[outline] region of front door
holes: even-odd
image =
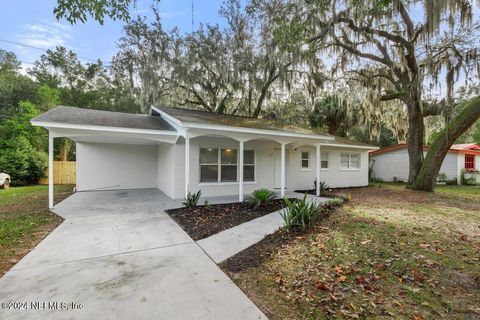
[[[276,189],[280,189],[281,187],[281,150],[279,149],[274,149],[274,188]],[[285,151],[285,155],[286,169],[288,166],[288,150]],[[287,175],[286,173],[285,180],[285,186],[287,189],[288,182]]]

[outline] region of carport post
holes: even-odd
[[[243,202],[244,198],[243,181],[244,183],[244,143],[242,139],[240,142],[239,140],[239,202]]]
[[[186,132],[185,137],[185,199],[188,195],[189,191],[190,171],[190,139],[188,133],[189,132]]]
[[[321,162],[321,158],[320,145],[316,145],[316,196],[320,196],[320,176]]]
[[[285,178],[286,173],[285,171],[286,167],[285,162],[286,162],[285,151],[285,145],[287,144],[282,142],[281,145],[281,196],[284,197],[285,195],[285,188],[286,176]]]
[[[54,167],[54,162],[53,158],[54,154],[54,139],[53,135],[49,132],[48,139],[48,197],[49,207],[51,210],[54,206],[54,199],[53,201],[54,194],[54,179],[53,175],[54,170],[53,165]]]

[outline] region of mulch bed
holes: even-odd
[[[166,211],[190,236],[194,240],[199,240],[246,222],[284,208],[286,205],[283,199],[274,199],[265,206],[259,208],[255,208],[246,203],[242,203],[214,204],[206,206],[198,206],[194,209],[186,208],[171,209]]]
[[[316,195],[316,190],[314,189],[310,189],[306,190],[295,190],[296,193],[307,194],[312,195]],[[334,198],[337,197],[333,194],[329,192],[324,192],[326,191],[322,192],[321,193],[321,197],[330,198]]]
[[[283,228],[267,236],[259,242],[240,252],[219,264],[220,268],[230,276],[236,273],[251,267],[255,267],[259,265],[270,258],[272,254],[278,251],[283,246],[300,237],[304,238],[309,236],[307,235],[317,232],[323,220],[327,219],[336,208],[324,205],[322,209],[321,213],[312,225],[306,229],[298,228],[290,230]]]

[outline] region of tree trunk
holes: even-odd
[[[408,144],[409,164],[409,174],[408,185],[412,184],[415,180],[422,165],[423,159],[424,133],[424,127],[423,116],[420,99],[414,98],[415,99],[408,104],[408,120],[409,124],[408,129],[408,135],[407,140]]]
[[[454,142],[480,118],[480,96],[470,100],[470,101],[463,110],[447,127],[443,129],[441,133],[435,140],[430,147],[425,159],[414,182],[410,186],[411,189],[427,191],[433,191],[440,168],[448,151]]]

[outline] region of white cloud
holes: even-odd
[[[187,15],[187,12],[183,11],[161,11],[159,14],[161,18],[167,19],[171,19],[183,17]]]
[[[67,46],[68,42],[73,37],[70,35],[71,27],[57,22],[52,23],[48,22],[46,23],[30,24],[24,25],[25,32],[21,34],[17,34],[17,40],[23,44],[36,47],[47,49],[53,48],[57,46]]]

